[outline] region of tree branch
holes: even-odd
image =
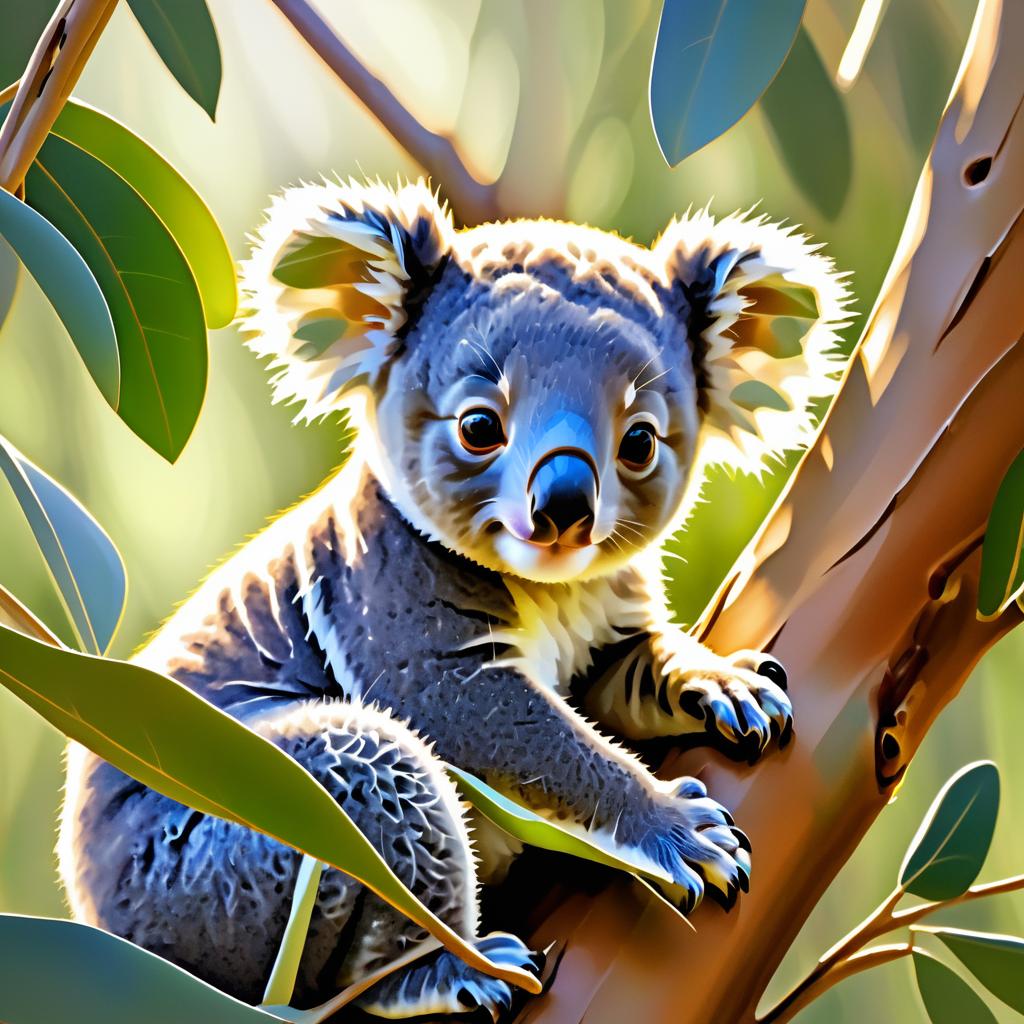
[[[466,166],[449,136],[432,132],[419,122],[386,85],[365,67],[308,0],[272,0],[303,39],[378,121],[445,191],[452,202],[455,213],[467,223],[481,223],[499,218],[501,214],[496,185],[480,182]]]
[[[0,132],[0,187],[12,193],[18,191],[27,172],[76,83],[86,62],[116,5],[117,0],[63,0],[38,41],[17,90],[10,110]]]
[[[707,904],[696,912],[697,942],[656,905],[621,909],[614,938],[587,924],[617,893],[577,900],[558,911],[557,926],[569,940],[566,961],[604,965],[591,987],[556,982],[530,1021],[611,1024],[627,1015],[642,1020],[752,1021],[761,995],[807,916],[882,809],[936,715],[951,701],[983,652],[1022,619],[1016,605],[995,622],[977,621],[978,543],[1002,475],[1024,445],[1024,292],[1019,285],[1024,253],[1021,182],[1024,178],[1024,69],[1013,42],[1024,37],[1024,4],[982,0],[958,80],[918,186],[899,248],[846,378],[819,436],[765,525],[724,587],[704,626],[703,636],[717,651],[770,648],[789,669],[797,720],[796,742],[752,771],[700,750],[675,759],[665,774],[701,773],[711,794],[729,807],[754,844],[752,890],[729,915]]]
[[[877,910],[852,932],[824,955],[814,969],[775,1006],[758,1019],[758,1024],[781,1024],[845,977],[843,965],[859,956],[859,952],[866,944],[883,935],[914,924],[937,911],[996,895],[1024,889],[1024,874],[974,886],[958,896],[947,900],[926,903],[894,912],[895,906],[905,894],[904,890],[897,888]]]

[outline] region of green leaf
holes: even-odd
[[[55,1024],[60,1021],[81,1024],[176,1024],[187,1021],[227,1024],[269,1024],[279,1018],[234,999],[154,954],[99,929],[70,921],[0,914],[0,1018],[7,1024]]]
[[[1015,1010],[1024,1013],[1024,939],[1014,936],[984,933],[952,928],[939,927],[918,930],[929,932],[941,940],[991,993]]]
[[[112,314],[121,362],[122,384],[117,413],[140,438],[171,462],[178,458],[193,429],[203,403],[207,376],[207,344],[202,302],[187,261],[159,217],[129,184],[104,163],[65,139],[50,135],[26,178],[27,201],[73,243],[96,277]]]
[[[842,208],[850,187],[852,154],[850,128],[844,104],[819,54],[806,30],[800,29],[790,54],[775,80],[763,95],[761,102],[771,137],[790,175],[805,197],[827,218],[834,220]]]
[[[297,874],[289,917],[270,976],[265,989],[263,1003],[287,1006],[291,1001],[297,976],[322,875],[323,864],[307,855],[303,857]]]
[[[918,988],[931,1024],[997,1024],[996,1019],[986,1005],[962,979],[943,963],[931,955],[915,948],[912,954]]]
[[[0,626],[0,683],[67,735],[144,784],[185,805],[262,832],[351,875],[432,934],[472,966],[536,993],[536,981],[523,969],[493,963],[439,920],[407,889],[326,790],[288,754],[173,679],[137,665],[80,654],[41,643]]]
[[[0,236],[0,328],[6,320],[12,306],[17,288],[20,271],[20,263],[17,257],[4,239]]]
[[[655,870],[650,862],[636,863],[626,859],[624,850],[618,855],[610,853],[596,843],[568,831],[559,825],[514,802],[478,778],[450,764],[445,767],[458,787],[463,797],[486,817],[511,835],[525,843],[536,847],[570,855],[630,873],[637,873],[670,885],[673,879],[666,873]]]
[[[36,281],[57,312],[91,375],[108,403],[116,405],[119,393],[120,375],[117,341],[109,309],[97,281],[87,264],[66,237],[44,217],[9,193],[0,189],[0,234]]]
[[[909,892],[929,900],[951,899],[965,892],[975,880],[986,858],[994,830],[999,804],[1000,787],[998,769],[991,761],[980,761],[965,766],[950,779],[936,797],[912,842],[900,871],[900,885]]]
[[[650,78],[650,110],[659,147],[669,166],[674,166],[719,136],[747,113],[775,77],[792,46],[804,11],[805,0],[776,0],[771,4],[761,0],[664,0]]]
[[[216,31],[205,0],[128,0],[130,8],[167,68],[190,97],[214,120],[221,82],[221,57]]]
[[[51,131],[96,157],[124,179],[149,205],[167,228],[182,251],[196,280],[203,303],[207,326],[217,328],[227,326],[235,316],[237,301],[236,272],[228,247],[210,210],[183,177],[158,153],[129,129],[104,113],[82,103],[70,101],[62,110]]]
[[[56,482],[28,460],[0,435],[0,470],[6,477],[32,530],[73,628],[81,649],[98,655],[107,650],[122,616],[126,597],[127,581],[121,556],[108,536],[82,505]]]
[[[978,615],[984,619],[991,619],[999,616],[1008,605],[1024,592],[1024,559],[1021,554],[1024,543],[1024,452],[1020,452],[1008,469],[998,489],[989,518],[982,549],[982,560],[978,592]]]
[[[57,0],[33,0],[29,3],[18,3],[16,8],[5,11],[6,15],[3,20],[3,30],[0,34],[0,87],[5,86],[22,76],[36,44],[47,25],[57,5]]]

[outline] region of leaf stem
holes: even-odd
[[[37,43],[16,91],[11,108],[0,132],[0,187],[14,194],[21,188],[23,179],[70,94],[116,5],[117,0],[62,0]]]
[[[5,624],[32,638],[58,648],[64,648],[62,642],[50,631],[46,625],[4,587],[0,584],[0,623]]]
[[[850,964],[862,964],[865,953],[860,952],[866,944],[879,937],[901,928],[910,926],[936,911],[995,895],[1024,889],[1024,873],[996,881],[973,886],[960,895],[946,900],[926,903],[896,911],[896,905],[906,892],[901,888],[895,889],[870,916],[822,956],[815,968],[784,998],[758,1019],[758,1024],[784,1024],[803,1008],[841,980],[874,964],[870,963],[850,971]]]
[[[452,199],[461,217],[473,222],[493,220],[500,216],[497,184],[480,182],[471,172],[448,135],[432,132],[419,121],[383,82],[362,63],[308,0],[272,0],[275,5],[298,33],[339,79],[394,138],[432,177],[443,183],[446,192]]]

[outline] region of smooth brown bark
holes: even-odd
[[[728,916],[712,905],[697,911],[695,937],[662,907],[616,887],[592,901],[577,896],[543,925],[537,939],[566,938],[569,946],[551,992],[523,1015],[532,1022],[751,1022],[760,996],[803,922],[883,807],[936,715],[953,698],[981,655],[1022,618],[1015,605],[996,621],[980,622],[975,613],[980,543],[998,484],[1024,443],[1024,268],[1024,127],[1022,123],[1024,3],[983,0],[963,66],[920,181],[898,251],[842,388],[818,439],[716,602],[702,633],[717,651],[768,647],[789,667],[797,724],[796,743],[752,771],[699,751],[675,760],[669,773],[700,772],[714,796],[729,806],[754,843],[752,890]]]

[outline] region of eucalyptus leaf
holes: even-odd
[[[94,380],[107,402],[115,407],[119,397],[120,373],[117,341],[109,309],[96,278],[73,244],[46,218],[6,191],[0,190],[0,234],[38,284],[56,311]]]
[[[108,649],[124,610],[127,586],[124,564],[113,542],[83,506],[55,481],[22,455],[9,441],[0,436],[0,471],[7,479],[32,530],[82,650],[100,655]]]
[[[225,1024],[270,1024],[279,1018],[236,1000],[167,961],[127,941],[90,926],[70,921],[0,914],[0,1019],[7,1024],[140,1024],[180,1024],[185,1021]]]
[[[659,147],[669,166],[674,166],[722,134],[748,112],[776,76],[795,40],[806,0],[718,0],[717,4],[700,0],[664,0],[650,76],[650,110]]]
[[[327,791],[288,754],[173,679],[133,664],[93,657],[47,645],[0,626],[0,683],[67,735],[144,784],[178,802],[262,832],[354,877],[433,935],[473,967],[536,992],[536,980],[521,968],[493,963],[430,912],[402,883]]]
[[[996,1018],[976,993],[955,973],[938,959],[916,948],[913,952],[913,960],[918,988],[931,1024],[997,1024]]]
[[[207,347],[203,308],[197,286],[185,257],[156,213],[124,179],[103,162],[59,136],[50,135],[25,179],[29,203],[72,242],[95,275],[112,315],[120,355],[122,382],[117,412],[130,428],[153,449],[172,463],[179,455],[193,430],[204,399],[207,376]]]
[[[982,560],[978,592],[978,616],[987,620],[997,617],[1024,591],[1024,559],[1021,554],[1024,543],[1024,452],[1020,452],[1010,466],[998,489],[989,518],[982,549]]]
[[[195,278],[202,299],[207,326],[213,328],[225,327],[234,318],[237,304],[236,271],[226,242],[210,210],[183,177],[158,153],[131,130],[103,112],[77,101],[68,101],[58,117],[51,131],[99,159],[126,181],[149,205],[167,228],[184,255]]]
[[[508,798],[478,778],[450,764],[445,767],[458,787],[462,796],[487,818],[509,834],[528,845],[570,855],[630,873],[636,873],[671,885],[672,879],[668,874],[657,870],[649,861],[633,862],[628,859],[628,851],[622,850],[617,854],[612,854],[593,841],[571,832]]]
[[[806,29],[800,28],[789,56],[775,80],[763,95],[761,104],[772,139],[790,176],[807,199],[827,218],[834,220],[844,205],[851,181],[852,148],[850,127],[844,103]]]
[[[928,900],[947,900],[963,894],[975,880],[986,858],[993,834],[999,805],[1000,787],[998,769],[991,761],[980,761],[965,766],[948,781],[932,804],[911,844],[900,871],[899,883],[907,891]]]
[[[1024,1013],[1024,939],[1013,936],[941,927],[920,930],[926,930],[941,940],[991,993],[1018,1012]]]
[[[18,283],[20,272],[20,263],[16,255],[4,239],[0,236],[0,327],[2,327],[7,318],[13,303]]]
[[[297,873],[289,916],[263,997],[263,1003],[287,1006],[291,1001],[323,870],[323,863],[307,855],[302,860]]]
[[[222,70],[220,50],[215,28],[205,0],[127,0],[130,8],[165,65],[187,94],[214,120],[220,90]]]

